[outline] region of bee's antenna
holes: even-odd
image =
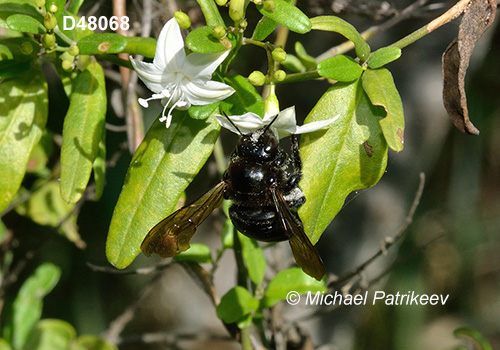
[[[264,133],[267,132],[270,127],[277,119],[279,115],[278,113],[266,127],[264,130]]]
[[[223,114],[227,119],[235,128],[238,132],[239,132],[240,136],[243,136],[243,134],[236,125],[227,115],[225,112],[222,112]]]

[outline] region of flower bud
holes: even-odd
[[[225,6],[228,0],[216,0],[217,5],[220,6]]]
[[[56,3],[52,3],[49,7],[49,11],[53,13],[56,13],[58,9],[58,7],[54,4]]]
[[[263,9],[268,12],[274,12],[276,5],[275,1],[271,0],[265,0],[263,3]]]
[[[247,27],[248,23],[246,20],[247,19],[241,18],[239,21],[238,26],[243,29],[245,29]]]
[[[270,90],[269,95],[265,101],[265,114],[268,115],[275,115],[279,114],[280,110],[279,105],[279,101],[275,93],[275,85],[270,85],[271,89]]]
[[[256,86],[260,86],[264,85],[266,81],[266,77],[262,72],[258,71],[254,71],[249,75],[248,80],[252,85]]]
[[[62,68],[66,71],[67,71],[71,70],[73,66],[73,62],[72,62],[68,60],[63,60],[62,63]]]
[[[230,0],[229,11],[229,15],[231,19],[235,22],[238,22],[242,17],[243,19],[244,11],[244,0]]]
[[[77,56],[79,53],[79,49],[77,45],[73,44],[69,47],[68,53],[73,56]]]
[[[285,60],[287,56],[286,52],[281,48],[277,48],[272,51],[272,57],[274,61],[278,62],[282,63],[281,62],[285,61]]]
[[[281,82],[282,81],[286,78],[286,74],[285,71],[281,70],[277,70],[274,74],[274,78],[277,82]]]
[[[217,38],[217,39],[221,39],[225,37],[226,35],[226,29],[223,27],[219,25],[217,25],[212,28],[212,32],[213,36]]]
[[[262,5],[263,1],[261,0],[253,0],[254,4],[257,5]]]
[[[24,41],[21,45],[20,49],[21,53],[25,55],[29,55],[32,53],[34,49],[32,44],[28,41]]]
[[[44,18],[44,25],[47,30],[52,30],[56,27],[57,23],[57,20],[55,16],[51,13],[47,13]]]
[[[56,38],[54,34],[52,34],[46,33],[42,38],[42,43],[45,48],[53,48],[56,42]]]
[[[35,0],[34,2],[35,6],[40,8],[46,5],[44,4],[46,3],[45,0]]]
[[[191,27],[191,20],[189,16],[183,12],[181,11],[177,11],[173,14],[176,19],[179,25],[182,29],[187,29]]]

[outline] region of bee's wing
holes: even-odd
[[[225,183],[221,182],[212,189],[199,198],[195,202],[176,211],[161,221],[151,229],[141,244],[141,250],[148,257],[155,253],[164,258],[174,256],[186,250],[190,247],[189,242],[198,227],[210,214],[213,210],[221,205],[223,198]]]
[[[326,273],[326,271],[321,259],[316,250],[305,233],[303,227],[299,225],[290,210],[283,196],[274,186],[271,190],[274,203],[282,226],[289,240],[293,255],[298,265],[302,268],[304,272],[318,280],[321,280]]]

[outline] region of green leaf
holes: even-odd
[[[101,197],[104,190],[105,183],[106,163],[106,131],[104,127],[102,130],[102,135],[99,142],[98,148],[98,152],[94,161],[93,165],[93,169],[95,185],[95,200],[99,200]]]
[[[257,309],[259,305],[259,301],[250,294],[247,289],[240,286],[236,286],[227,292],[221,299],[220,303],[216,309],[217,316],[226,323],[235,323],[240,321],[244,321],[249,314]]]
[[[41,23],[43,23],[43,16],[34,6],[32,1],[26,0],[9,0],[5,1],[0,1],[0,27],[7,28],[9,27],[6,22],[7,18],[13,15],[20,14],[29,16]]]
[[[260,285],[264,279],[266,267],[266,261],[262,250],[259,246],[256,240],[249,238],[242,234],[238,232],[238,236],[242,247],[242,253],[243,259],[247,268],[249,277],[250,277],[251,281],[257,285]]]
[[[0,78],[8,78],[25,74],[40,51],[40,44],[28,37],[16,37],[12,38],[0,39]],[[31,48],[32,49],[31,53],[26,52],[27,48]],[[24,46],[24,50],[20,49]]]
[[[224,38],[220,40],[213,35],[212,27],[203,26],[196,29],[190,32],[186,39],[186,46],[194,52],[205,53],[217,53],[225,51],[235,46],[236,42],[236,37],[230,33]]]
[[[256,5],[257,9],[261,12],[261,14],[286,27],[292,31],[297,33],[304,34],[310,31],[312,26],[311,22],[307,16],[299,9],[295,6],[283,0],[273,0],[276,5],[275,10],[272,12],[265,11],[263,8],[263,5]]]
[[[150,58],[154,58],[156,47],[157,41],[153,38],[131,37],[126,37],[127,43],[126,47],[123,51],[131,54],[139,54],[145,57]]]
[[[305,123],[340,116],[327,130],[321,130],[303,135],[301,139],[301,156],[303,163],[303,178],[300,184],[307,200],[298,210],[299,215],[303,222],[305,231],[314,244],[341,208],[347,195],[352,191],[373,186],[383,174],[386,167],[387,157],[387,145],[378,121],[384,117],[383,109],[372,105],[361,87],[361,82],[357,80],[351,83],[338,83],[329,88],[321,98],[306,118]]]
[[[44,319],[37,323],[26,344],[23,350],[68,350],[76,337],[76,332],[72,325],[65,321],[54,319]]]
[[[298,41],[296,42],[295,43],[295,51],[299,60],[301,61],[306,69],[307,70],[311,70],[316,69],[317,65],[315,58],[309,55],[306,51],[303,45]]]
[[[393,61],[398,59],[401,55],[402,52],[400,48],[396,47],[388,46],[389,47],[384,47],[377,50],[371,54],[368,60],[368,66],[373,69],[379,68]]]
[[[85,29],[82,29],[81,26],[75,26],[75,28],[71,30],[64,30],[63,26],[64,22],[64,17],[71,17],[75,20],[75,24],[78,24],[81,19],[82,18],[68,11],[63,4],[62,6],[58,6],[58,10],[56,14],[57,21],[59,25],[59,29],[61,32],[72,40],[77,42],[82,39],[93,34],[93,32],[88,27],[88,22],[85,21]],[[51,2],[47,0],[46,4],[51,4]]]
[[[190,261],[200,263],[209,263],[212,261],[210,248],[204,244],[196,243],[191,243],[189,249],[181,253],[175,257],[175,261]]]
[[[54,149],[53,138],[53,134],[46,129],[45,129],[42,134],[40,141],[34,146],[31,152],[27,165],[26,172],[38,174],[41,176],[44,176],[48,170],[46,166],[49,159],[53,153]]]
[[[125,36],[119,34],[113,33],[99,33],[97,34],[92,34],[85,37],[78,41],[78,47],[81,55],[110,54],[123,52],[127,45],[127,40]]]
[[[318,72],[321,76],[338,81],[347,82],[351,81],[356,80],[360,77],[363,72],[363,70],[359,64],[355,60],[350,57],[342,55],[338,55],[327,59],[319,63],[318,68]]]
[[[61,174],[60,181],[62,198],[70,203],[74,203],[80,199],[88,183],[94,162],[99,152],[99,144],[102,138],[105,121],[106,107],[106,93],[103,68],[94,60],[87,67],[76,79],[70,99],[70,103],[63,127],[63,140],[61,148]]]
[[[380,121],[384,136],[390,148],[398,152],[402,150],[404,146],[404,116],[402,102],[393,80],[391,73],[385,68],[375,70],[369,69],[365,71],[362,77],[362,85],[372,104],[378,106],[382,106],[388,115]]]
[[[261,96],[257,91],[254,86],[249,83],[246,78],[240,75],[235,75],[231,76],[224,77],[224,82],[233,87],[237,91],[220,103],[220,110],[228,115],[240,115],[248,112],[252,112],[262,117],[264,113],[264,102]]]
[[[262,41],[268,37],[277,27],[278,23],[270,18],[269,17],[263,16],[259,21],[256,26],[252,35],[252,40]]]
[[[195,119],[205,119],[215,113],[220,104],[220,102],[216,102],[206,105],[192,105],[189,109],[188,111],[190,116]]]
[[[71,13],[76,15],[84,1],[85,0],[69,0],[66,6],[67,11]]]
[[[172,125],[166,130],[165,124],[156,119],[132,159],[120,197],[114,211],[107,239],[106,252],[109,262],[118,268],[126,268],[140,252],[140,246],[144,238],[150,229],[174,210],[178,199],[191,181],[207,160],[213,149],[220,127],[214,117],[204,120],[196,120],[189,117],[187,111],[173,111]]]
[[[366,41],[362,37],[360,33],[349,23],[338,17],[334,16],[318,16],[320,17],[311,18],[312,29],[316,30],[331,31],[336,32],[342,35],[353,42],[355,46],[356,55],[363,61],[364,61],[369,57],[370,53],[370,48]]]
[[[296,56],[287,53],[287,55],[285,61],[281,62],[281,66],[282,65],[288,70],[293,73],[296,73],[303,72],[306,70],[302,62]]]
[[[42,34],[46,32],[44,25],[36,19],[28,15],[19,14],[15,14],[10,16],[5,20],[10,29],[18,31],[22,33]]]
[[[40,71],[29,71],[26,75],[5,80],[0,85],[0,194],[0,213],[6,208],[19,188],[25,173],[31,151],[40,139],[47,120],[48,109],[47,92],[47,83]]]
[[[117,346],[107,341],[93,335],[81,335],[75,342],[76,345],[83,350],[118,350]]]
[[[40,318],[42,311],[42,300],[56,285],[60,277],[60,269],[56,266],[50,263],[42,263],[36,270],[22,285],[19,292],[14,301],[12,309],[13,314],[11,323],[12,334],[11,343],[14,348],[20,348],[24,346],[33,328]],[[28,346],[22,349],[29,350]]]
[[[481,333],[474,329],[470,328],[464,328],[460,328],[456,329],[453,333],[455,337],[460,338],[466,339],[472,341],[474,345],[474,349],[479,350],[491,350],[493,349],[491,345],[484,337]]]
[[[0,350],[10,350],[12,349],[8,342],[5,339],[1,338],[0,339]]]
[[[270,281],[265,293],[264,297],[261,302],[261,309],[267,308],[271,307],[282,300],[286,300],[287,296],[290,292],[296,292],[300,295],[309,292],[326,292],[327,288],[323,281],[319,281],[304,273],[301,268],[289,268],[291,269],[284,270],[280,272]]]
[[[217,6],[214,0],[196,0],[201,9],[203,13],[206,22],[208,26],[214,26],[219,25],[225,28],[225,24],[220,14]]]

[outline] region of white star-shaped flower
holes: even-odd
[[[194,52],[186,55],[184,48],[184,43],[179,26],[175,18],[171,18],[163,27],[157,41],[157,45],[154,58],[152,63],[147,63],[130,58],[132,64],[139,77],[153,93],[149,99],[139,99],[139,103],[146,108],[150,100],[160,99],[164,107],[160,121],[166,121],[166,127],[170,127],[172,110],[176,108],[186,110],[192,105],[205,105],[222,100],[233,94],[235,90],[231,87],[223,83],[210,80],[215,69],[222,63],[229,53],[229,51],[218,53],[203,54]],[[169,106],[170,108],[166,116],[165,113]]]
[[[234,116],[215,115],[221,126],[237,134],[240,134],[235,126],[244,134],[249,134],[266,126],[272,122],[271,129],[277,137],[282,138],[286,137],[292,134],[300,134],[312,132],[327,127],[339,117],[338,115],[330,119],[312,122],[301,126],[296,125],[296,120],[295,107],[293,106],[279,112],[278,117],[267,114],[263,119],[256,114],[251,112],[242,115]],[[234,126],[228,119],[228,117],[234,123]]]

